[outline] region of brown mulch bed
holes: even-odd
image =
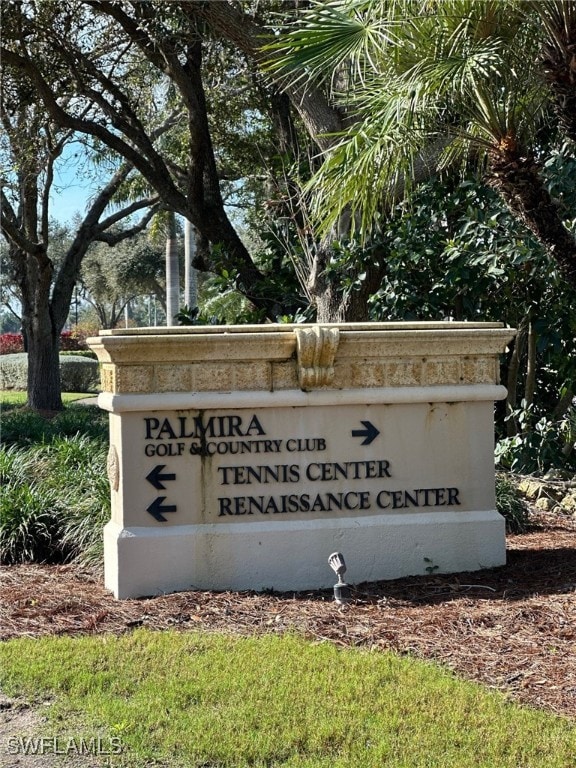
[[[75,635],[128,632],[138,626],[161,629],[224,631],[245,635],[296,630],[312,638],[326,640],[345,646],[393,650],[442,663],[464,677],[503,691],[519,702],[576,718],[576,518],[540,513],[533,515],[534,525],[529,533],[508,537],[508,563],[503,567],[471,573],[415,577],[359,586],[353,590],[351,602],[342,608],[334,602],[331,590],[291,594],[220,593],[192,591],[145,599],[117,601],[103,587],[101,573],[73,565],[61,566],[25,565],[0,567],[2,598],[0,606],[0,639],[66,634]]]

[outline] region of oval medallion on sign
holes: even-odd
[[[119,478],[120,472],[118,455],[115,446],[111,444],[107,458],[107,473],[111,489],[116,492],[119,487]]]

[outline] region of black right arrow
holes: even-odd
[[[167,505],[163,506],[162,503],[167,497],[157,497],[154,501],[147,509],[147,510],[158,522],[164,522],[168,519],[164,517],[162,513],[177,512],[177,505]]]
[[[163,490],[166,488],[163,482],[174,480],[176,479],[176,475],[172,473],[162,474],[162,470],[164,469],[166,465],[157,465],[145,478],[158,490]]]
[[[369,421],[361,421],[361,424],[366,428],[362,430],[352,430],[351,434],[354,437],[362,437],[366,438],[362,441],[361,445],[369,445],[380,433],[378,429]]]

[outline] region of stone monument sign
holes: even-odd
[[[495,323],[445,323],[441,322],[153,328],[105,331],[89,342],[101,362],[102,388],[99,405],[110,412],[110,447],[108,463],[113,515],[104,532],[106,585],[119,599],[187,589],[298,590],[332,586],[333,577],[326,563],[331,552],[340,551],[346,556],[349,580],[357,583],[425,573],[432,566],[436,572],[454,572],[496,566],[505,563],[504,521],[494,507],[493,406],[506,392],[499,384],[499,358],[514,332]]]

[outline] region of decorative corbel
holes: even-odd
[[[320,326],[315,326],[310,328],[295,329],[296,338],[299,386],[304,391],[331,384],[334,376],[334,361],[339,342],[339,330],[335,328],[328,328]]]

